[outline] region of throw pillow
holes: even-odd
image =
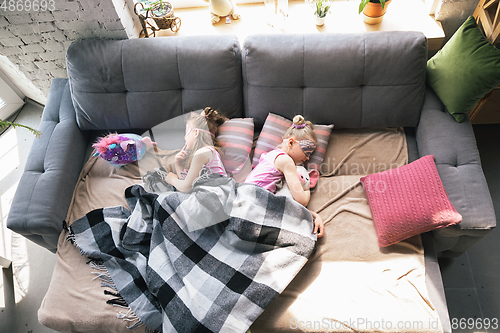
[[[462,219],[461,215],[456,211],[449,199],[439,176],[433,155],[427,155],[409,164],[393,169],[369,175],[361,178],[370,208],[378,239],[379,247],[385,247],[419,234],[459,223]]]
[[[220,133],[218,138],[223,148],[222,162],[229,174],[233,176],[241,171],[243,167],[249,158],[253,143],[254,127],[254,123],[252,118],[234,118],[226,121],[224,124],[220,126]]]
[[[427,62],[427,79],[429,83],[448,110],[458,122],[462,121],[467,113],[475,106],[477,102],[493,89],[500,84],[500,50],[491,44],[483,35],[471,15],[439,52]]]
[[[253,167],[257,165],[262,154],[276,148],[282,141],[282,137],[288,128],[292,125],[292,121],[284,117],[271,113],[270,112],[259,135],[254,152],[252,163]],[[334,125],[321,125],[313,124],[313,130],[317,137],[317,146],[315,150],[311,155],[309,161],[304,165],[308,169],[314,169],[319,170],[324,159],[328,142],[333,126]]]

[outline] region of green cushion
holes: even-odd
[[[439,52],[427,62],[427,77],[428,83],[434,90],[448,110],[458,122],[461,122],[478,101],[494,88],[500,84],[500,50],[491,44],[483,35],[471,15],[463,24]]]

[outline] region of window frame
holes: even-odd
[[[23,107],[25,103],[24,99],[25,97],[24,95],[20,96],[14,89],[9,79],[2,74],[4,73],[0,71],[0,100],[4,101],[5,105],[0,108],[0,119],[5,120],[18,110]]]
[[[435,18],[438,14],[443,1],[441,0],[423,0],[427,8],[429,15],[435,16]]]

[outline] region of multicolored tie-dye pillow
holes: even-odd
[[[257,165],[262,154],[276,148],[276,146],[282,143],[282,137],[288,128],[292,125],[292,121],[284,117],[269,112],[259,137],[255,149],[252,161],[252,165],[253,167]],[[314,169],[319,170],[325,156],[326,149],[333,125],[320,125],[314,124],[313,129],[317,137],[317,146],[315,150],[311,155],[309,160],[305,166],[308,169]]]

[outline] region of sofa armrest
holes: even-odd
[[[35,139],[29,154],[26,166],[12,203],[7,222],[7,227],[16,232],[23,235],[34,242],[50,250],[55,252],[58,238],[63,226],[77,180],[83,165],[87,142],[86,135],[78,128],[67,79],[53,79],[51,86],[47,103],[44,109],[39,129],[42,133],[40,138]]]
[[[432,233],[436,241],[436,249],[439,256],[457,256],[463,253],[493,229],[496,225],[496,220],[493,203],[481,165],[480,157],[471,123],[468,117],[460,124],[446,111],[444,106],[432,90],[428,88],[425,101],[416,135],[419,156],[434,155],[437,167],[444,186],[453,205],[463,217],[462,222],[457,225],[446,228],[436,230]]]

